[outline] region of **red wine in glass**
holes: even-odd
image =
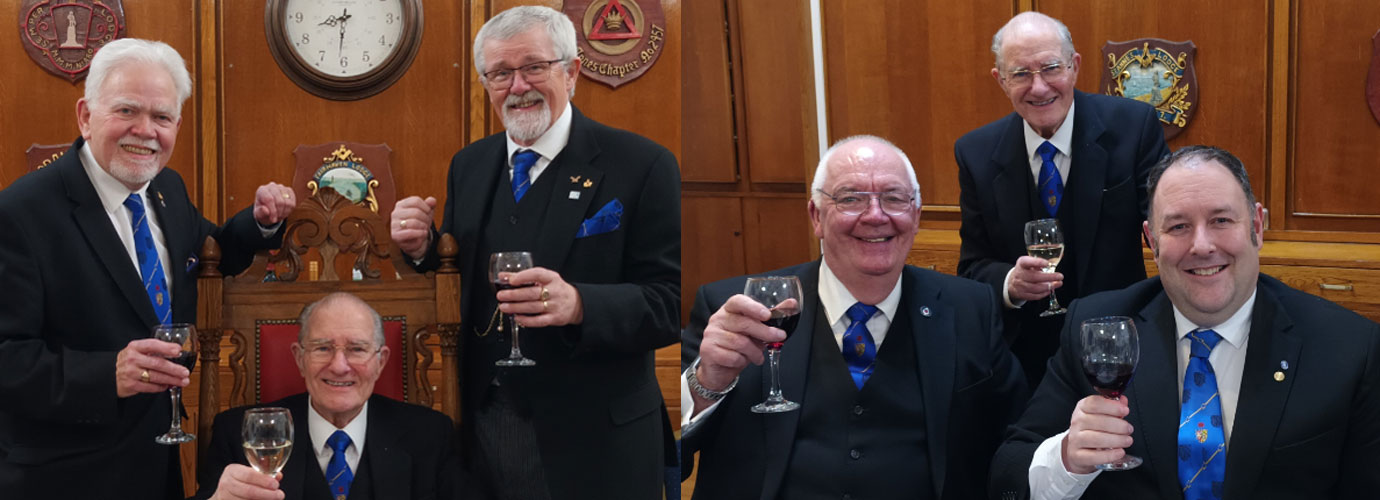
[[[1109,399],[1120,399],[1134,372],[1135,364],[1112,362],[1090,362],[1084,364],[1084,373],[1090,383],[1099,394]]]
[[[488,276],[490,282],[494,287],[496,292],[514,287],[509,281],[509,275],[533,267],[532,255],[528,252],[497,252],[490,255]],[[524,357],[520,351],[519,336],[519,328],[512,314],[505,315],[511,329],[511,345],[509,357],[495,362],[497,366],[513,367],[534,366],[536,362]]]
[[[195,353],[190,351],[182,351],[176,356],[169,359],[175,363],[180,365],[186,368],[190,371],[194,368],[196,361]]]
[[[1133,319],[1121,315],[1089,319],[1082,322],[1080,335],[1083,370],[1091,385],[1101,396],[1110,399],[1119,399],[1126,388],[1135,370],[1139,355],[1138,336]],[[1119,461],[1095,465],[1098,470],[1126,470],[1140,466],[1143,460],[1128,453]]]
[[[783,330],[785,332],[787,339],[791,336],[799,322],[799,308],[779,308],[772,310],[771,318],[763,322],[765,325]],[[784,343],[786,339],[784,339],[780,342],[767,343],[770,348],[780,349]]]
[[[789,338],[798,324],[802,297],[801,286],[798,278],[794,276],[748,277],[744,289],[744,295],[771,310],[771,317],[763,322],[768,326],[772,326],[782,329]],[[792,411],[799,408],[800,404],[785,399],[780,389],[779,380],[779,366],[780,350],[785,340],[781,342],[772,342],[765,344],[770,368],[771,385],[767,399],[751,408],[754,413],[775,413]]]

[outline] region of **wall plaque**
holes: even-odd
[[[85,76],[95,52],[106,44],[123,36],[125,22],[120,0],[25,0],[20,8],[19,31],[22,45],[30,58],[47,71],[73,83]]]
[[[1193,63],[1196,47],[1192,41],[1172,42],[1151,37],[1122,42],[1108,42],[1101,48],[1108,67],[1102,78],[1102,94],[1130,98],[1155,106],[1167,141],[1179,134],[1193,116],[1192,109],[1197,100],[1198,87]]]
[[[666,22],[659,0],[566,0],[562,10],[576,25],[581,71],[587,77],[615,88],[641,76],[658,60],[666,41]]]

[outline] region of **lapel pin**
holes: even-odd
[[[587,188],[589,188],[593,186],[593,181],[589,179],[587,179],[583,181],[582,187]]]
[[[920,311],[922,316],[927,317],[928,317],[932,316],[932,312],[930,308],[927,306],[922,306],[921,310]]]
[[[580,192],[578,191],[573,190],[569,192],[568,198],[571,200],[578,200],[580,197]]]
[[[573,184],[578,184],[581,178],[580,174],[575,176],[571,176],[569,181]]]
[[[160,191],[155,193],[156,194],[159,200],[160,206],[165,207],[166,207],[166,202],[165,204],[164,198]]]
[[[1273,375],[1274,380],[1277,382],[1283,382],[1285,379],[1285,375],[1283,371],[1276,371]]]
[[[1287,361],[1288,360],[1281,360],[1280,363],[1280,369],[1283,370],[1287,370],[1289,369],[1289,365]]]

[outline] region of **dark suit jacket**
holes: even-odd
[[[1057,218],[1065,236],[1065,258],[1074,266],[1062,265],[1058,269],[1064,276],[1064,286],[1056,292],[1063,302],[1099,291],[1120,289],[1145,278],[1140,235],[1147,207],[1146,188],[1149,168],[1169,152],[1158,120],[1151,107],[1135,100],[1075,92],[1074,124],[1070,168]],[[1049,216],[1036,199],[1035,183],[1027,153],[1021,117],[1014,113],[963,135],[955,144],[955,155],[959,168],[961,220],[961,247],[958,275],[991,284],[1000,294],[1008,272],[1020,256],[1028,255],[1024,240],[1024,223]],[[1047,308],[1047,301],[1029,301],[1019,310],[1007,310],[1005,325],[1007,337],[1034,384],[1044,369],[1044,360],[1055,351],[1061,317],[1041,321],[1036,315]]]
[[[1001,341],[999,307],[990,288],[967,280],[909,266],[902,273],[901,307],[910,312],[912,332],[889,331],[888,336],[909,334],[914,338],[922,388],[934,498],[964,499],[982,496],[988,464],[1003,430],[1023,409],[1027,391],[1018,363]],[[700,453],[695,499],[776,499],[799,424],[800,411],[768,416],[752,413],[748,408],[764,399],[770,385],[765,366],[745,368],[738,383],[713,412],[682,438],[684,464],[696,452]],[[819,260],[762,274],[799,276],[805,296],[796,335],[791,336],[782,349],[780,372],[783,395],[788,399],[809,405],[803,398],[812,334],[820,304],[818,298]],[[682,343],[683,361],[696,359],[707,320],[731,296],[742,292],[746,275],[701,286]],[[926,307],[932,314],[920,313]]]
[[[1380,488],[1380,358],[1380,326],[1323,299],[1293,289],[1268,276],[1260,275],[1235,419],[1228,445],[1224,499],[1286,499],[1375,498]],[[1078,324],[1089,317],[1126,314],[1135,320],[1140,340],[1140,362],[1126,393],[1131,404],[1127,421],[1135,428],[1129,453],[1145,460],[1141,467],[1128,471],[1103,473],[1091,484],[1083,498],[1156,499],[1181,497],[1177,474],[1176,438],[1180,412],[1174,314],[1158,277],[1119,291],[1096,294],[1071,304],[1062,346],[1024,415],[1010,431],[993,464],[993,490],[1019,492],[1026,489],[1028,467],[1035,449],[1044,439],[1067,429],[1076,401],[1095,393],[1081,371]],[[1281,369],[1281,361],[1287,362],[1284,381],[1276,382],[1273,374]]]
[[[422,499],[433,500],[458,498],[461,473],[451,419],[427,407],[399,402],[378,394],[370,396],[368,422],[360,470],[353,471],[357,483],[362,475],[368,475],[373,487],[372,499]],[[287,500],[297,500],[325,495],[306,495],[303,491],[303,480],[308,466],[320,469],[309,433],[307,393],[302,393],[268,404],[233,408],[216,415],[210,444],[198,467],[199,490],[194,498],[205,499],[214,494],[222,471],[231,463],[248,465],[242,445],[241,433],[244,413],[248,408],[274,406],[287,408],[292,415],[295,428],[294,445],[284,469],[280,487]]]
[[[677,342],[680,308],[680,249],[679,170],[670,151],[636,134],[601,125],[574,109],[569,142],[536,182],[558,182],[551,195],[536,247],[531,249],[535,265],[553,270],[578,289],[583,301],[583,325],[523,330],[523,354],[537,362],[535,367],[507,370],[503,383],[532,410],[538,445],[553,500],[572,498],[653,498],[660,496],[667,429],[664,401],[654,373],[654,350]],[[505,134],[499,133],[473,143],[456,154],[451,162],[442,230],[454,235],[460,246],[458,260],[467,272],[473,261],[489,257],[476,254],[500,176],[507,176]],[[461,302],[463,339],[485,330],[491,311],[476,311],[474,293],[492,293],[486,276],[464,275]],[[619,230],[576,239],[581,223],[615,198],[625,207]],[[471,414],[489,382],[488,377],[462,381],[465,389],[463,414]],[[429,269],[437,264],[434,246],[419,269]]]
[[[151,337],[151,328],[158,323],[137,269],[133,265],[79,160],[80,138],[66,154],[49,166],[20,178],[0,194],[0,288],[7,291],[0,305],[0,489],[9,498],[164,498],[173,484],[182,496],[175,447],[155,444],[153,438],[168,430],[171,399],[164,393],[117,398],[114,383],[116,353],[131,341]],[[196,255],[207,235],[215,235],[224,253],[220,271],[233,275],[249,265],[254,250],[278,245],[278,240],[264,240],[248,208],[231,219],[223,230],[203,218],[188,197],[183,181],[174,170],[165,168],[150,182],[147,206],[159,217],[166,241],[174,323],[196,321]]]

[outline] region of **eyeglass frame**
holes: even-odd
[[[342,346],[334,342],[323,339],[306,344],[295,343],[302,351],[307,360],[317,362],[328,362],[333,361],[338,353],[343,353],[346,363],[357,364],[367,363],[370,356],[376,356],[383,350],[382,346],[375,347],[372,342],[356,342]],[[349,349],[362,346],[367,353],[360,360],[351,360],[351,353]],[[329,358],[313,359],[318,348],[330,347]]]
[[[815,191],[829,198],[842,214],[849,216],[857,216],[866,213],[871,207],[874,199],[884,215],[897,216],[906,215],[917,208],[915,201],[920,198],[915,190],[908,191],[892,191],[874,192],[847,190],[841,190],[834,194],[828,193],[821,189],[815,189]],[[841,206],[838,197],[846,194],[867,195],[866,206],[855,213],[850,213]],[[907,209],[899,213],[888,212],[881,197],[887,194],[903,194],[910,199],[906,201]]]
[[[549,73],[553,64],[567,62],[564,58],[552,59],[554,60],[536,61],[521,65],[516,68],[500,68],[481,73],[481,76],[484,80],[485,84],[490,86],[492,90],[505,90],[511,87],[517,74],[522,73],[524,81],[532,84],[544,82],[549,78]],[[542,75],[541,79],[533,81],[524,68],[534,67],[539,65],[547,65],[546,71],[535,72],[536,75]],[[494,82],[495,73],[504,72],[511,72],[506,83]]]
[[[1024,86],[1033,83],[1036,76],[1039,76],[1048,82],[1050,78],[1057,78],[1063,75],[1062,72],[1055,76],[1045,76],[1046,72],[1069,70],[1072,63],[1059,60],[1045,64],[1038,69],[1034,70],[1026,69],[1022,68],[1007,72],[1003,72],[1003,81],[1016,86]],[[1030,80],[1022,82],[1016,80],[1028,77]]]

